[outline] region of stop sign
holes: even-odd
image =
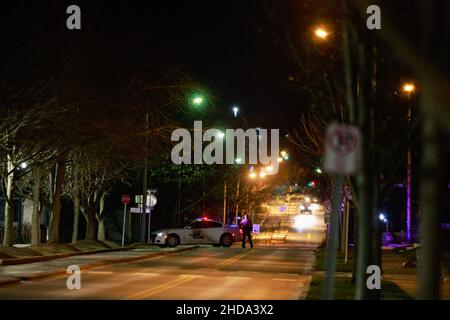
[[[131,199],[130,195],[126,194],[124,194],[123,196],[122,194],[121,201],[124,205],[128,205],[130,203]]]

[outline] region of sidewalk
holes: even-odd
[[[15,283],[24,280],[28,280],[57,275],[66,273],[67,267],[71,265],[76,265],[83,269],[88,269],[104,265],[133,261],[181,252],[199,247],[195,245],[183,245],[176,248],[160,248],[156,246],[139,248],[122,251],[116,251],[101,253],[79,255],[45,261],[16,265],[12,265],[0,266],[0,285]]]
[[[409,267],[403,269],[403,264],[407,260],[392,250],[383,250],[383,258],[382,262],[383,274],[383,278],[384,280],[392,282],[413,298],[415,299],[417,294],[417,273],[418,269]],[[441,299],[446,300],[450,300],[450,282],[441,282]]]

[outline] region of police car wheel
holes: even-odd
[[[227,234],[226,234],[221,237],[221,245],[224,247],[230,247],[232,245],[233,241],[233,239],[231,235]]]
[[[169,235],[167,239],[167,243],[169,247],[175,247],[179,244],[179,240],[178,236],[174,235]]]

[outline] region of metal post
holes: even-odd
[[[341,175],[337,175],[335,183],[333,193],[332,212],[331,217],[330,234],[328,238],[326,258],[325,264],[326,272],[325,287],[324,291],[323,298],[329,300],[333,299],[334,295],[334,274],[336,266],[336,252],[338,248],[339,236],[339,215],[341,199],[341,193],[343,185],[344,177]]]
[[[407,165],[407,196],[406,200],[407,222],[407,227],[406,225],[407,233],[407,239],[409,243],[411,240],[411,185],[411,161],[412,163],[411,156],[411,145],[410,141],[411,119],[411,106],[409,103],[408,112],[408,142]]]
[[[148,237],[147,241],[150,245],[151,243],[151,233],[150,229],[151,223],[151,215],[152,207],[148,207],[149,212],[148,215]]]
[[[227,183],[225,179],[224,181],[224,190],[223,207],[223,223],[226,224],[227,220],[226,222],[227,205]]]
[[[240,184],[240,180],[238,176],[237,186],[236,197],[236,206],[235,219],[237,225],[238,223],[238,219],[239,203],[239,194]]]
[[[126,209],[127,205],[125,202],[124,207],[123,218],[123,222],[122,239],[122,248],[124,245],[125,235],[126,219]]]
[[[344,224],[345,222],[345,263],[347,263],[348,259],[348,255],[349,229],[349,209],[350,203],[347,198],[346,200],[345,215],[345,219]]]

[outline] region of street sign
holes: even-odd
[[[356,127],[342,124],[333,124],[328,127],[326,134],[325,149],[325,163],[324,167],[327,172],[344,175],[356,173],[356,161],[357,153],[360,143],[360,132]]]
[[[146,199],[146,206],[149,207],[154,207],[156,205],[157,201],[156,195],[148,193],[150,194],[147,194]]]
[[[145,212],[143,211],[145,210],[141,207],[131,207],[130,209],[130,213],[145,213],[150,213],[150,208],[146,208]]]
[[[124,194],[123,196],[122,194],[121,201],[124,205],[128,205],[130,203],[131,199],[130,195],[126,194]]]
[[[253,233],[260,233],[260,225],[258,224],[253,224]]]
[[[143,202],[143,195],[135,195],[135,203],[138,204],[142,204]]]

